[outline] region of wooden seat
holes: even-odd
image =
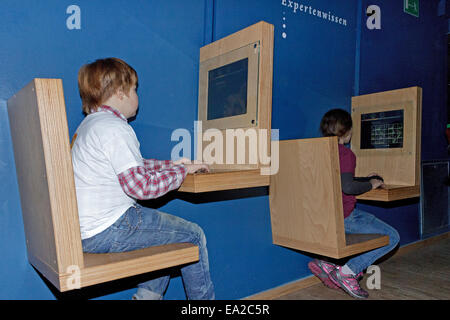
[[[337,137],[319,138],[280,141],[279,148],[279,172],[271,177],[270,186],[270,206],[273,240],[274,244],[338,259],[362,252],[374,249],[389,244],[389,236],[374,234],[346,234],[344,228],[344,222]]]
[[[199,261],[198,247],[190,243],[179,243],[147,248],[128,252],[105,254],[88,254],[82,252],[80,229],[71,157],[65,105],[61,79],[35,79],[8,100],[8,109],[22,209],[28,256],[30,263],[61,292],[179,265]]]

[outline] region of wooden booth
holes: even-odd
[[[270,181],[271,124],[274,26],[262,21],[205,46],[200,49],[198,112],[198,120],[196,129],[196,159],[210,165],[211,173],[189,174],[178,191],[195,193],[264,186],[268,186]]]
[[[279,170],[276,175],[271,176],[270,189],[270,207],[273,243],[279,245],[334,258],[341,258],[389,244],[388,236],[373,234],[345,234],[337,136],[320,138],[289,140],[280,141]]]
[[[270,203],[273,243],[283,246],[334,258],[342,258],[389,244],[388,236],[373,234],[345,234],[337,137],[320,138],[279,141],[279,172],[271,177],[270,186]],[[421,87],[408,88],[353,97],[352,105],[353,134],[351,147],[357,159],[355,176],[363,177],[375,172],[384,178],[386,188],[379,188],[357,196],[357,199],[381,201],[393,201],[420,196],[420,183]]]
[[[351,143],[351,148],[357,157],[356,176],[366,176],[372,172],[376,172],[384,178],[386,188],[373,190],[356,198],[366,200],[391,201],[409,198],[420,197],[421,130],[422,98],[422,89],[419,86],[352,97],[353,137]]]
[[[35,79],[8,100],[8,109],[21,202],[28,258],[30,263],[61,292],[192,262],[199,261],[198,246],[188,243],[179,243],[153,247],[121,253],[97,254],[83,253],[73,173],[63,88],[61,79]]]

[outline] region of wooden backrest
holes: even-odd
[[[48,274],[63,273],[71,266],[83,267],[83,259],[80,230],[72,164],[69,142],[69,138],[63,90],[61,79],[35,79],[8,100],[8,110],[22,210],[29,261],[45,274],[47,269]]]
[[[338,146],[336,137],[319,138],[279,141],[279,172],[271,177],[270,184],[270,205],[273,240],[275,244],[281,245],[332,256],[337,254],[339,248],[345,247],[345,238]]]

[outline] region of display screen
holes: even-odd
[[[403,148],[404,126],[404,110],[394,110],[392,111],[388,111],[364,114],[361,115],[361,149],[397,148]]]
[[[239,115],[247,113],[247,96],[248,62],[248,58],[243,59],[226,65],[209,71],[208,74],[208,91],[207,120],[211,120]]]

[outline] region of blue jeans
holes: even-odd
[[[175,216],[137,205],[128,209],[114,224],[102,232],[87,239],[82,240],[83,252],[100,253],[123,252],[171,243],[186,242],[193,243],[199,247],[199,261],[182,267],[181,273],[187,297],[191,300],[206,300],[215,298],[214,289],[210,276],[206,240],[203,230],[196,224]],[[171,277],[167,275],[139,284],[137,293],[133,297],[137,299],[162,299]]]
[[[351,259],[347,262],[347,265],[356,275],[371,265],[377,260],[395,248],[399,242],[400,238],[399,234],[394,228],[377,218],[373,215],[361,210],[355,208],[349,216],[344,219],[344,224],[346,233],[354,233],[381,234],[389,236],[389,244],[385,246],[363,253]]]

